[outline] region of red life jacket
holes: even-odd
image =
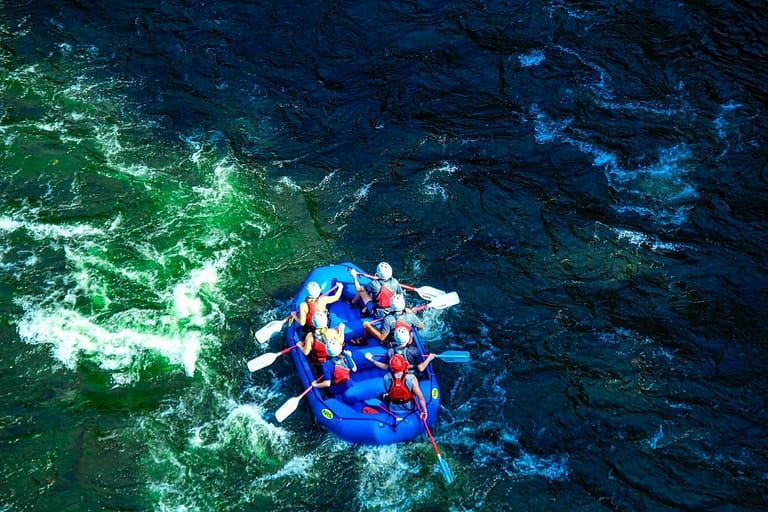
[[[334,363],[334,367],[331,380],[332,384],[341,384],[345,382],[349,379],[350,375],[350,369],[345,366],[343,356],[340,358],[340,362],[338,358]]]
[[[313,317],[315,313],[317,306],[316,300],[308,297],[305,300],[305,304],[307,304],[307,311],[305,323],[302,327],[305,333],[314,331],[315,329],[313,322]]]
[[[378,307],[383,308],[389,308],[391,305],[391,300],[394,294],[395,294],[395,290],[393,290],[387,286],[382,282],[377,295],[375,298]]]
[[[328,359],[328,355],[325,342],[326,340],[324,334],[319,332],[320,331],[315,331],[313,342],[311,350],[310,355],[311,360],[318,363],[322,363]]]
[[[403,372],[402,377],[396,377],[395,375],[391,375],[392,381],[387,394],[389,400],[394,403],[401,404],[406,403],[412,399],[413,393],[408,387],[406,380],[408,376],[408,372]]]

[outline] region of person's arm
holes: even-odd
[[[373,326],[371,322],[365,321],[367,322],[363,322],[363,326],[364,330],[368,332],[378,339],[382,343],[385,339],[388,333],[384,333],[377,328]]]
[[[343,285],[341,282],[337,282],[336,286],[336,290],[334,294],[330,296],[322,297],[322,304],[327,305],[338,301],[341,297],[343,289]]]
[[[429,353],[426,359],[417,365],[416,368],[419,372],[424,372],[426,368],[435,357],[436,357],[434,353]]]
[[[415,397],[419,400],[421,413],[421,418],[425,420],[427,419],[427,407],[425,399],[419,385],[418,379],[412,376],[408,376],[414,378],[411,379],[412,385],[412,391]]]
[[[297,320],[301,326],[306,326],[307,320],[308,306],[306,302],[302,302],[299,307],[299,317],[294,316]]]
[[[423,323],[416,314],[412,312],[408,312],[408,321],[412,326],[416,327],[420,330],[424,329],[424,325]]]
[[[308,356],[312,349],[314,341],[314,335],[310,332],[305,336],[304,340],[297,343],[302,352],[306,356]]]
[[[335,364],[331,361],[327,361],[323,363],[323,380],[318,382],[317,380],[312,382],[312,386],[316,388],[326,388],[331,386],[331,374]]]
[[[355,288],[358,293],[362,291],[363,291],[363,289],[358,280],[358,273],[356,269],[350,269],[349,273],[350,273],[353,279],[353,283]]]
[[[369,361],[375,366],[383,370],[389,370],[389,365],[385,363],[376,360],[373,356],[371,352],[366,352],[365,354],[365,358]]]

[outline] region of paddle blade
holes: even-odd
[[[255,334],[256,340],[260,343],[264,343],[270,339],[273,336],[281,331],[284,324],[286,320],[273,320],[258,330]]]
[[[430,308],[440,309],[444,309],[460,303],[459,295],[455,292],[451,292],[444,295],[434,298],[429,304]]]
[[[297,396],[289,399],[275,412],[275,417],[278,422],[282,422],[283,421],[296,410],[299,404],[302,397],[301,396]]]
[[[426,420],[422,416],[422,422],[437,458],[441,472],[447,484],[451,484],[454,480],[453,475],[446,461],[442,458],[436,442],[430,430]],[[417,401],[415,401],[416,406],[419,411],[421,411]]]
[[[436,298],[446,294],[446,292],[429,286],[421,286],[413,289],[421,298],[428,301],[432,301]]]
[[[447,350],[440,354],[436,354],[436,358],[438,358],[446,362],[451,363],[462,363],[469,362],[470,358],[470,354],[468,351],[452,350]]]
[[[447,484],[453,484],[454,478],[450,468],[444,458],[440,455],[438,455],[438,460],[441,472]]]
[[[266,367],[272,364],[276,360],[280,353],[266,353],[262,355],[247,362],[247,364],[249,371],[253,372]]]

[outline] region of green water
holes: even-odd
[[[0,502],[34,505],[42,494],[52,498],[48,503],[68,502],[67,493],[82,494],[83,509],[116,508],[138,501],[171,510],[188,503],[191,509],[218,508],[222,502],[244,500],[247,496],[227,496],[215,486],[228,471],[243,472],[233,480],[247,482],[276,470],[290,457],[288,433],[263,420],[261,407],[239,402],[244,376],[230,370],[236,363],[226,344],[233,340],[225,319],[247,318],[254,308],[269,309],[273,289],[303,276],[302,266],[316,263],[307,249],[324,243],[316,231],[304,228],[308,208],[295,198],[297,187],[288,180],[267,182],[264,169],[238,161],[216,133],[199,133],[172,140],[149,119],[143,118],[120,93],[121,85],[56,67],[57,62],[9,70],[2,81],[2,184],[1,209],[4,379],[6,393],[25,392],[18,411],[7,411],[2,437],[17,447],[2,459],[5,483]],[[250,354],[246,336],[235,339],[240,358]],[[275,391],[254,392],[253,399],[269,402]]]

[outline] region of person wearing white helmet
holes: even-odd
[[[316,388],[327,388],[330,395],[335,396],[340,396],[343,400],[352,387],[352,382],[350,378],[350,374],[357,371],[357,367],[353,359],[349,350],[343,350],[343,342],[337,339],[329,339],[325,346],[328,356],[322,367],[322,380],[317,380],[313,381],[312,386]]]
[[[424,325],[417,315],[406,308],[405,302],[405,298],[403,294],[396,294],[392,296],[391,307],[392,311],[383,318],[381,328],[377,328],[372,322],[367,321],[363,323],[364,332],[374,336],[381,343],[389,346],[393,344],[392,335],[395,328],[402,325],[407,328],[410,332],[413,326],[423,330]]]
[[[327,344],[332,340],[339,343],[344,343],[344,333],[345,325],[342,321],[334,328],[330,328],[327,310],[314,312],[312,320],[315,330],[307,334],[303,340],[296,344],[304,354],[317,369],[328,359]]]
[[[383,280],[389,280],[392,276],[392,269],[390,265],[386,262],[381,262],[377,265],[376,274],[377,277]]]
[[[312,322],[315,312],[320,311],[327,311],[327,306],[337,301],[341,298],[343,287],[342,282],[337,282],[335,286],[335,291],[333,295],[323,295],[321,292],[321,286],[317,281],[312,281],[307,284],[306,289],[307,295],[305,299],[299,306],[298,315],[295,311],[290,314],[302,327],[304,334],[304,339],[307,340],[307,335],[316,329]]]
[[[358,279],[359,272],[355,269],[350,269],[356,291],[356,295],[352,302],[354,303],[358,301],[364,305],[363,312],[375,316],[380,317],[385,315],[390,312],[392,296],[396,294],[405,294],[398,280],[393,277],[393,272],[391,266],[386,262],[380,262],[377,266],[375,278],[364,286],[361,286]]]
[[[411,342],[412,334],[410,330],[404,326],[399,326],[394,330],[393,337],[393,343],[387,351],[387,357],[388,359],[396,355],[402,356],[408,363],[408,372],[415,375],[419,380],[427,378],[425,372],[427,367],[436,356],[432,353],[427,354],[426,358],[423,357],[417,345]],[[364,356],[376,366],[383,369],[387,369],[387,365],[374,359],[371,352],[367,352]]]

